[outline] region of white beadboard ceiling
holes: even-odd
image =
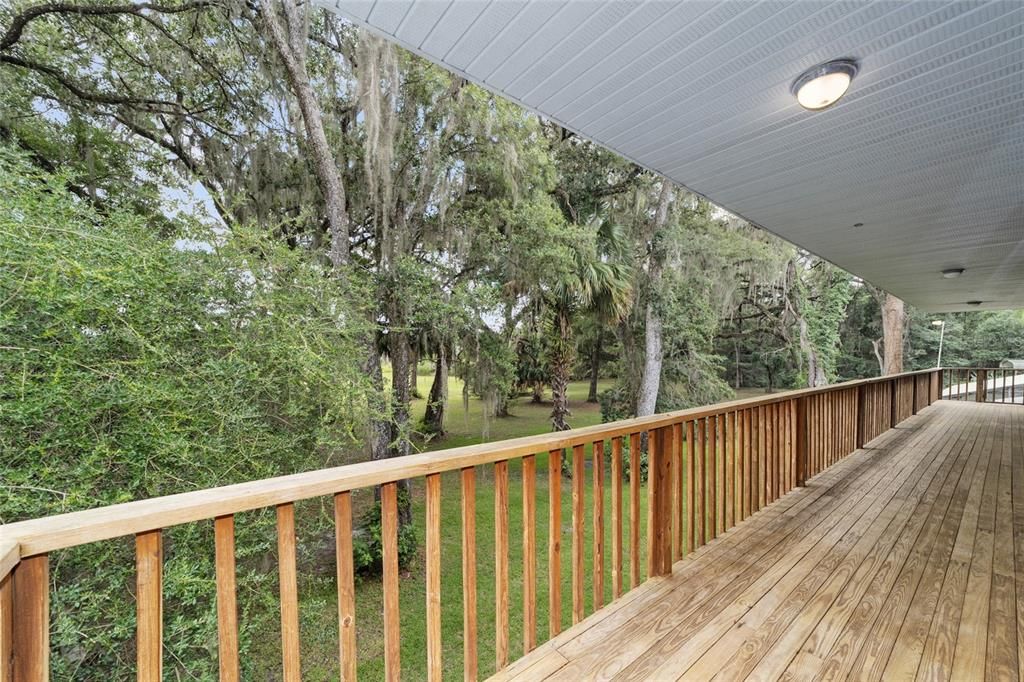
[[[933,311],[974,310],[965,301],[982,300],[982,308],[1024,308],[1024,3],[921,0],[882,1],[626,0],[316,0],[318,3],[701,194],[758,225],[829,260],[921,308]],[[826,111],[811,113],[800,108],[788,90],[793,79],[809,66],[843,56],[856,58],[862,67],[845,99]],[[941,269],[966,268],[959,279],[942,279]]]

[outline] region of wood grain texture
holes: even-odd
[[[584,613],[584,497],[584,447],[581,443],[573,448],[572,486],[572,616],[574,625],[584,618]]]
[[[425,503],[426,544],[425,548],[426,570],[427,672],[428,680],[434,682],[441,680],[442,676],[441,584],[441,474],[432,474],[426,478]]]
[[[11,643],[11,674],[14,682],[42,682],[50,679],[49,654],[50,649],[49,590],[49,560],[47,554],[33,557],[23,558],[11,573],[12,632]]]
[[[357,665],[357,652],[353,549],[352,545],[353,533],[351,492],[342,492],[334,496],[336,575],[338,594],[339,658],[340,670],[340,679],[345,682],[351,682],[356,679]]]
[[[592,563],[592,601],[594,610],[601,608],[604,603],[604,454],[604,441],[595,441],[592,448],[592,512],[593,534]]]
[[[508,664],[509,650],[509,486],[508,461],[501,461],[494,464],[495,496],[494,508],[495,520],[495,645],[496,668],[500,670]]]
[[[561,632],[561,584],[561,539],[562,535],[561,514],[561,488],[562,474],[561,470],[562,450],[549,451],[549,508],[548,527],[549,531],[548,544],[548,591],[549,637],[554,637]]]
[[[477,602],[476,567],[476,497],[475,468],[466,466],[461,472],[462,563],[463,623],[462,635],[463,639],[464,680],[476,680],[478,675]]]
[[[622,495],[622,438],[616,438],[612,441],[611,472],[612,486],[612,586],[613,599],[617,599],[622,595],[623,587],[623,518]]]
[[[239,661],[237,596],[236,573],[234,516],[226,516],[215,519],[214,524],[215,550],[215,572],[216,576],[218,631],[218,657],[219,679],[223,682],[237,682],[239,678]]]
[[[381,486],[380,493],[382,516],[383,576],[382,580],[385,678],[390,682],[400,679],[401,663],[399,576],[398,538],[397,483],[388,483]]]
[[[634,433],[629,435],[630,451],[630,589],[634,588],[641,582],[640,540],[640,467],[641,433]]]
[[[136,640],[136,651],[137,679],[141,682],[161,682],[163,675],[162,655],[163,635],[163,611],[162,588],[163,549],[162,532],[158,530],[142,533],[136,536],[136,609],[137,617]]]
[[[537,607],[536,584],[537,561],[536,552],[536,459],[534,454],[523,458],[522,477],[523,513],[523,648],[526,654],[537,646]]]
[[[298,597],[296,558],[296,542],[294,505],[289,503],[276,506],[277,530],[280,616],[282,648],[282,661],[283,679],[287,682],[299,682],[301,678]],[[385,538],[385,562],[387,559],[387,542]]]
[[[9,573],[5,573],[0,579],[0,682],[12,682],[13,678],[13,578]]]

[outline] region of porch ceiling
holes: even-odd
[[[926,310],[973,310],[965,301],[981,299],[983,308],[1024,307],[1024,2],[879,1],[797,2],[722,0],[669,1],[524,0],[315,0],[322,5],[705,196],[736,213]],[[799,108],[788,87],[804,69],[840,56],[857,58],[861,69],[845,99],[832,108],[815,114]],[[939,271],[957,266],[967,269],[959,279],[943,280]]]

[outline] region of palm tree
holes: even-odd
[[[570,429],[567,419],[571,414],[568,403],[567,391],[574,359],[573,320],[583,312],[592,312],[607,323],[615,324],[627,314],[632,296],[632,280],[625,234],[619,225],[599,214],[587,221],[586,226],[593,239],[586,244],[577,246],[573,252],[573,267],[556,279],[546,292],[545,299],[548,310],[548,354],[553,406],[551,417],[553,431]]]

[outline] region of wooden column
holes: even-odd
[[[648,512],[648,576],[663,576],[671,573],[671,455],[670,451],[671,435],[671,426],[656,429],[649,432],[648,481],[649,507]]]
[[[986,402],[987,396],[987,370],[978,369],[976,375],[976,402]]]

